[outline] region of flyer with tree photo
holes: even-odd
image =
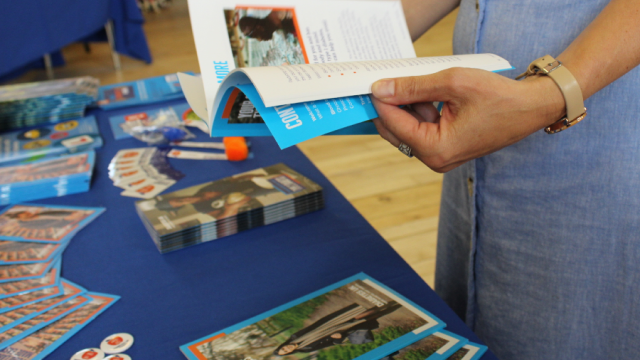
[[[361,273],[248,320],[185,345],[180,348],[189,360],[236,359],[271,360],[281,359],[286,360],[313,359],[331,360],[378,359],[442,328],[445,324],[434,316],[366,275]]]

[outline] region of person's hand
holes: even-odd
[[[491,72],[476,69],[452,68],[431,75],[380,80],[372,85],[372,100],[380,118],[373,120],[379,134],[397,148],[401,142],[412,148],[412,153],[430,168],[439,172],[446,172],[468,161],[488,154],[512,144],[560,119],[565,113],[564,99],[557,85],[548,77],[531,77],[522,81],[515,81]],[[432,102],[443,102],[442,116],[438,113]],[[409,105],[402,109],[397,105]]]

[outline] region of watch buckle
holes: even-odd
[[[553,124],[549,126],[544,129],[545,133],[550,134],[554,134],[564,130],[576,124],[585,118],[587,114],[587,110],[588,109],[584,108],[584,113],[580,115],[574,119],[570,120],[565,116]]]

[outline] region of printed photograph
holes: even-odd
[[[163,235],[217,220],[232,217],[247,211],[282,202],[320,190],[320,186],[283,164],[258,169],[216,181],[198,185],[171,193],[155,197],[154,199],[140,201],[135,204],[160,235]]]
[[[301,359],[318,360],[350,360],[388,343],[410,332],[427,324],[427,320],[422,316],[403,306],[383,292],[361,280],[356,280],[350,283],[231,333],[213,337],[192,345],[188,348],[201,360],[240,360],[250,358],[256,360],[275,359],[297,360]]]
[[[423,360],[427,359],[434,354],[440,349],[449,344],[450,340],[438,335],[439,333],[431,335],[379,360]]]
[[[18,237],[26,240],[57,241],[61,241],[67,235],[76,229],[81,222],[94,214],[96,210],[88,210],[71,208],[43,206],[17,205],[0,214],[0,237]],[[0,247],[0,251],[9,250],[9,245],[4,248]]]
[[[277,66],[283,65],[302,64],[306,63],[303,44],[299,34],[294,8],[274,8],[270,9],[246,7],[238,7],[234,9],[224,10],[230,44],[233,54],[236,67]]]
[[[227,102],[227,105],[223,113],[222,118],[227,119],[228,124],[264,123],[263,119],[247,96],[238,88],[234,88],[231,93]]]

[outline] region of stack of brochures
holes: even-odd
[[[0,205],[53,197],[57,197],[75,193],[85,192],[89,190],[96,154],[92,151],[66,155],[55,158],[39,160],[23,164],[4,166],[0,167]]]
[[[319,185],[283,164],[277,165],[261,168],[216,181],[205,183],[136,203],[137,211],[159,250],[164,253],[205,242],[257,227],[270,224],[324,208],[324,201],[322,189]]]
[[[100,87],[97,102],[98,106],[107,110],[166,101],[177,99],[184,98],[184,95],[176,74],[168,74],[168,75],[149,78],[136,81],[115,84]]]
[[[86,107],[95,102],[98,94],[99,80],[91,77],[80,77],[76,78],[19,84],[0,87],[0,131],[38,125],[43,123],[56,122],[82,117]]]
[[[60,277],[62,253],[75,234],[103,212],[105,208],[74,207],[24,204],[11,206],[0,214],[0,359],[41,359],[58,347],[116,301],[119,297],[111,295],[89,292],[80,286]]]
[[[85,151],[101,147],[103,143],[95,118],[91,116],[54,124],[46,125],[26,130],[21,130],[0,134],[0,141],[3,145],[0,149],[0,164],[5,165],[16,162],[38,160],[44,157],[52,157],[64,154]]]
[[[444,329],[446,324],[429,312],[365,274],[361,273],[245,321],[179,347],[189,360],[238,359],[276,359],[289,360],[310,359],[343,360],[364,359],[371,360],[479,360],[486,350],[486,346],[471,343],[465,338]]]

